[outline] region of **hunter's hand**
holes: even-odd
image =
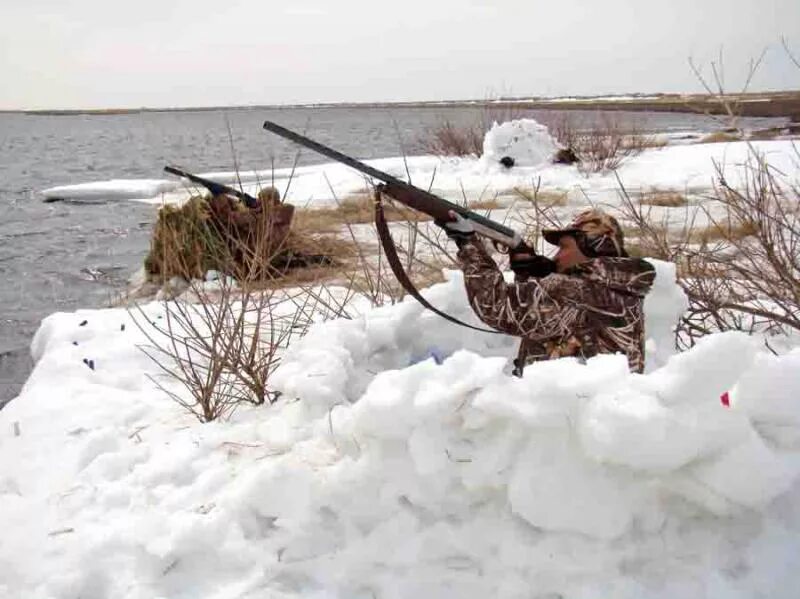
[[[536,254],[532,251],[512,252],[509,257],[510,267],[517,278],[523,280],[530,277],[540,278],[556,272],[556,263],[552,260],[546,257]]]
[[[435,224],[439,226],[443,229],[450,239],[453,239],[459,246],[463,243],[473,238],[475,234],[475,230],[471,221],[463,217],[454,211],[448,212],[452,220],[448,221],[435,221]]]

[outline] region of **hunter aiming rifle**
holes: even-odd
[[[479,331],[498,332],[468,324],[435,308],[417,290],[405,272],[390,233],[380,200],[380,194],[384,194],[413,209],[431,216],[438,223],[453,221],[452,212],[471,221],[476,232],[492,240],[495,244],[506,247],[513,261],[515,255],[519,257],[512,268],[520,276],[544,276],[554,271],[554,265],[547,259],[536,254],[535,250],[526,244],[518,233],[507,227],[462,206],[448,201],[324,145],[270,121],[264,121],[263,128],[282,137],[346,165],[383,183],[376,187],[375,223],[382,246],[394,274],[405,290],[427,308],[450,321]]]
[[[193,174],[171,166],[165,166],[164,171],[187,179],[206,188],[213,196],[224,195],[231,195],[241,200],[249,209],[256,209],[259,205],[259,201],[252,196],[243,192],[227,186]]]

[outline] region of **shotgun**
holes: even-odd
[[[535,252],[525,244],[520,235],[511,229],[462,206],[448,201],[429,192],[421,189],[313,140],[270,121],[265,121],[263,125],[264,129],[350,167],[383,183],[379,191],[415,210],[422,212],[430,216],[436,221],[447,222],[453,220],[449,213],[453,211],[472,222],[476,232],[516,252],[535,254]]]
[[[253,209],[259,207],[259,202],[255,197],[233,188],[190,173],[178,168],[170,166],[165,166],[164,171],[187,179],[206,188],[213,196],[222,195],[231,195],[236,197],[242,201],[248,208]]]

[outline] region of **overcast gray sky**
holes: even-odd
[[[754,89],[800,89],[800,72],[789,64],[779,45],[783,35],[800,55],[800,0],[473,0],[399,0],[394,2],[354,0],[288,0],[284,2],[239,0],[3,0],[0,4],[0,109],[231,105],[303,102],[423,100],[495,97],[499,95],[557,95],[700,90],[686,62],[689,55],[705,66],[723,49],[728,85],[733,92],[741,83],[748,60],[767,50],[765,62],[754,82]]]

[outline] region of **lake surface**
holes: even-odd
[[[146,252],[156,207],[132,202],[43,203],[37,192],[47,187],[113,179],[164,179],[163,166],[171,162],[196,172],[233,171],[235,162],[243,169],[291,166],[297,150],[260,127],[265,119],[274,120],[361,159],[420,153],[418,140],[445,118],[457,125],[474,123],[484,118],[484,109],[440,107],[386,109],[388,108],[334,108],[244,109],[185,112],[151,112],[117,115],[75,115],[59,116],[0,114],[0,332],[0,405],[17,394],[31,367],[27,347],[41,319],[52,312],[104,306],[140,266]],[[668,113],[613,113],[610,117],[623,122],[635,122],[640,129],[655,132],[710,131],[720,128],[720,121],[700,115]],[[784,119],[745,119],[742,126],[757,128],[784,124]],[[575,111],[571,115],[581,123],[604,117],[601,112]],[[550,111],[529,111],[525,114],[546,122],[557,117]],[[300,164],[320,163],[325,159],[305,151]]]

